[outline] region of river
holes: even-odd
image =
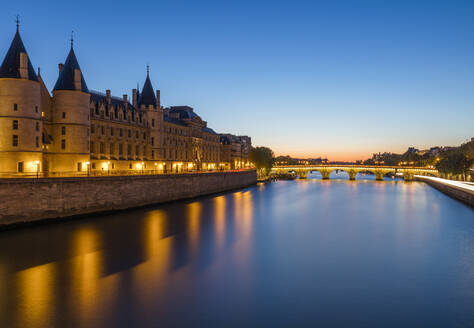
[[[258,185],[237,191],[191,200],[9,231],[0,232],[0,327],[147,327],[196,326],[241,327],[245,326],[294,327],[472,327],[474,323],[474,210],[423,183],[392,180],[377,182],[369,176],[358,181],[346,181],[341,173],[329,181],[319,180],[315,174],[306,180],[284,181]]]

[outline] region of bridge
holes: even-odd
[[[376,179],[377,180],[381,181],[385,175],[391,174],[402,175],[405,181],[409,181],[413,180],[414,175],[420,175],[438,177],[439,175],[438,171],[434,168],[397,166],[377,166],[355,165],[332,165],[330,164],[326,165],[288,165],[274,166],[271,171],[276,174],[282,174],[295,173],[300,179],[304,179],[307,177],[308,173],[317,171],[321,174],[323,179],[329,179],[332,171],[345,171],[349,176],[349,180],[355,180],[357,173],[369,172],[375,175]]]

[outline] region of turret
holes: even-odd
[[[56,171],[66,171],[70,172],[75,171],[87,172],[90,159],[90,153],[89,149],[90,141],[90,94],[73,48],[73,42],[71,39],[71,48],[64,64],[59,66],[60,68],[59,76],[53,90],[52,113],[54,146],[52,147],[54,154],[52,157],[53,165]]]
[[[42,168],[42,131],[40,83],[20,36],[18,20],[15,35],[0,68],[0,172],[26,174],[39,173]]]
[[[150,140],[151,148],[146,157],[155,160],[160,159],[161,155],[160,152],[162,143],[163,119],[163,113],[160,106],[159,91],[156,92],[156,97],[149,75],[149,67],[147,67],[147,76],[141,93],[138,93],[138,108],[146,112],[148,119],[150,131]]]

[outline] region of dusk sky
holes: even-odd
[[[252,136],[252,144],[268,146],[278,155],[290,155],[298,157],[326,157],[332,160],[349,160],[364,159],[379,151],[401,152],[411,145],[421,149],[436,145],[458,145],[474,136],[474,1],[235,1],[74,1],[10,1],[3,3],[0,18],[0,56],[2,61],[15,32],[15,15],[20,14],[22,37],[35,69],[39,68],[50,91],[57,77],[57,64],[65,60],[69,49],[70,32],[74,29],[76,53],[89,89],[103,91],[111,89],[113,95],[131,94],[131,89],[144,82],[148,63],[154,88],[161,90],[162,105],[190,105],[216,132],[227,132]]]

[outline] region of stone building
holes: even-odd
[[[218,134],[189,106],[161,107],[159,90],[154,91],[148,70],[142,90],[133,89],[131,99],[126,95],[114,97],[109,89],[102,93],[89,89],[75,54],[72,41],[69,53],[64,63],[59,65],[59,75],[51,95],[43,81],[40,72],[36,73],[22,41],[18,27],[15,36],[0,68],[0,174],[30,174],[35,173],[47,175],[86,174],[118,174],[180,172],[203,170],[218,170],[239,168],[249,166],[248,155],[251,145],[250,137]]]

